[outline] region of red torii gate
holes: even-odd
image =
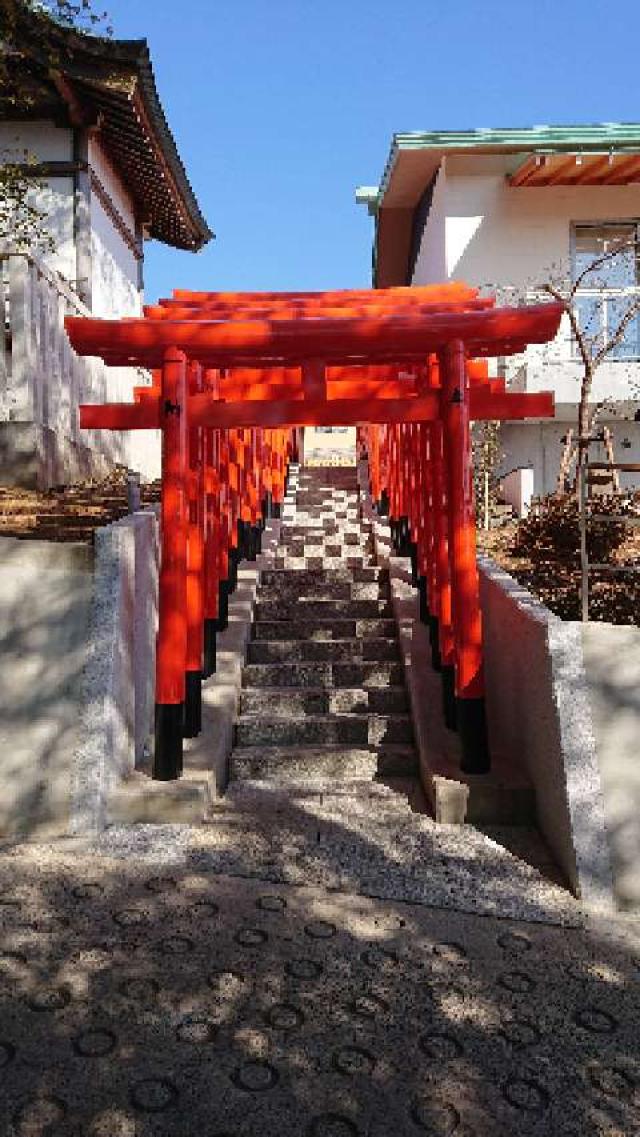
[[[413,549],[422,591],[422,613],[431,622],[435,664],[442,662],[450,726],[455,718],[461,737],[464,771],[488,771],[469,421],[553,416],[553,396],[546,392],[529,395],[508,393],[502,380],[489,378],[484,357],[521,352],[529,342],[546,342],[556,334],[563,309],[555,303],[501,310],[474,289],[455,283],[438,286],[316,293],[176,293],[138,318],[115,320],[68,317],[65,325],[77,353],[100,356],[108,365],[140,365],[153,371],[153,386],[136,390],[136,403],[81,406],[80,423],[83,428],[128,430],[154,427],[162,429],[162,550],[156,686],[155,778],[179,777],[182,766],[182,737],[200,730],[201,678],[215,668],[215,631],[225,625],[227,600],[241,552],[254,556],[261,519],[283,498],[286,463],[295,446],[293,428],[311,425],[357,425],[370,453],[373,498],[389,502],[393,520]]]

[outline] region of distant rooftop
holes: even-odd
[[[559,155],[640,155],[640,124],[601,123],[603,124],[559,126],[542,125],[520,128],[479,128],[467,131],[402,132],[394,134],[379,187],[359,187],[356,191],[356,202],[367,205],[372,212],[382,204],[403,206],[409,204],[413,189],[424,188],[424,171],[433,173],[445,155],[453,153],[499,153],[548,156]],[[534,184],[546,184],[538,179]],[[637,176],[640,181],[640,162]]]
[[[466,131],[407,132],[394,134],[379,186],[361,186],[356,189],[356,203],[367,206],[369,213],[377,219],[374,251],[374,282],[379,287],[406,283],[414,213],[422,200],[427,211],[425,199],[443,160],[452,155],[509,155],[504,165],[508,184],[515,190],[553,186],[616,185],[640,184],[640,123],[604,123],[600,124],[564,126],[540,125],[522,128],[482,128]]]

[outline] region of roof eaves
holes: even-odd
[[[147,43],[143,40],[139,41],[140,49],[137,64],[140,77],[140,87],[151,123],[157,135],[157,140],[166,158],[180,194],[188,210],[194,231],[194,249],[199,250],[215,235],[208,225],[202,213],[188,178],[159,98]]]
[[[604,123],[598,124],[563,126],[541,125],[523,128],[481,128],[469,131],[425,132],[395,133],[392,144],[392,150],[432,149],[437,150],[486,148],[511,149],[544,147],[552,149],[568,149],[576,147],[610,147],[640,145],[640,123]]]
[[[378,195],[378,204],[380,205],[384,198],[396,164],[398,159],[399,149],[398,140],[400,136],[394,133],[391,146],[385,167],[380,181]]]
[[[640,149],[640,123],[602,123],[596,124],[565,126],[539,125],[521,128],[479,128],[467,131],[398,132],[394,134],[378,190],[377,209],[382,205],[400,156],[403,151],[431,150],[437,153],[478,150],[516,152],[527,150],[544,153],[591,149],[605,151],[619,151]]]
[[[189,181],[159,98],[148,46],[146,39],[119,40],[79,31],[56,22],[45,12],[24,11],[21,16],[31,52],[48,71],[51,65],[50,57],[40,49],[38,31],[44,23],[58,53],[56,66],[87,85],[119,93],[132,103],[138,88],[153,136],[149,141],[168,167],[179,202],[174,203],[179,214],[186,215],[185,242],[176,246],[199,250],[214,236],[203,215]]]

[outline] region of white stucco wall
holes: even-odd
[[[440,233],[444,211],[447,278],[464,281],[472,285],[494,284],[509,285],[522,289],[544,283],[555,266],[570,267],[570,223],[632,219],[640,218],[640,186],[608,186],[513,188],[508,185],[505,174],[514,166],[513,156],[448,156],[441,188],[444,200],[439,202],[433,225],[436,234]],[[426,227],[414,275],[414,283],[431,283],[444,278],[433,274],[442,267],[432,260],[431,216]]]
[[[564,445],[562,437],[570,426],[575,427],[575,415],[567,414],[564,421],[531,422],[504,422],[500,429],[500,448],[503,456],[496,471],[498,477],[503,476],[518,468],[532,468],[534,478],[534,495],[538,495],[555,491]],[[611,432],[616,460],[623,462],[640,463],[640,423],[609,420],[606,424]],[[591,446],[590,461],[607,461],[606,451],[601,443]],[[639,479],[636,474],[620,473],[621,488],[636,486]],[[622,442],[630,442],[629,448]]]
[[[100,201],[97,193],[93,191],[91,201],[92,256],[92,309],[97,316],[112,317],[141,314],[142,300],[138,287],[138,269],[137,260],[127,242]],[[133,202],[122,181],[97,141],[91,139],[89,147],[89,160],[91,168],[108,194],[120,217],[131,233],[135,235],[135,218]]]
[[[91,195],[92,309],[96,315],[110,317],[141,314],[142,297],[138,289],[138,263],[132,250],[95,191]],[[60,460],[56,459],[56,479],[76,475],[65,455],[77,442],[112,460],[123,461],[140,470],[145,478],[158,477],[160,467],[160,444],[158,431],[129,432],[126,437],[85,432],[78,439],[73,429],[73,444],[67,436],[67,428],[47,421],[45,425],[55,429]],[[55,253],[38,254],[39,260],[73,286],[76,282],[77,267],[74,228],[74,177],[71,173],[47,178],[34,193],[34,201],[47,212],[49,228],[56,244]],[[0,161],[24,161],[27,156],[41,162],[72,162],[74,155],[73,131],[68,128],[58,128],[52,121],[25,123],[0,123]],[[128,401],[132,399],[133,386],[143,381],[135,368],[97,369],[97,382],[91,364],[73,369],[75,387],[64,395],[73,404],[77,401]],[[134,201],[96,140],[90,140],[89,163],[125,225],[135,235]],[[55,402],[53,393],[62,373],[57,355],[51,347],[52,358],[38,369],[30,371],[30,382],[47,392],[48,404]],[[65,382],[69,384],[71,371],[67,368]],[[41,282],[43,289],[56,286]],[[56,338],[57,351],[63,351]],[[52,311],[57,311],[56,298]]]
[[[44,120],[24,123],[12,122],[0,122],[0,154],[4,155],[12,151],[13,155],[20,154],[20,161],[25,150],[34,158],[40,161],[71,161],[73,156],[73,133],[69,127],[57,127],[53,121]]]
[[[92,287],[92,309],[95,315],[105,317],[116,317],[141,314],[141,296],[137,286],[137,261],[96,196],[92,194],[91,211]]]
[[[72,281],[75,277],[75,253],[73,223],[73,178],[68,176],[43,179],[41,185],[31,193],[31,203],[47,214],[47,227],[52,234],[55,244],[55,252],[42,251],[41,258],[47,266],[58,272],[67,280]],[[71,129],[57,127],[52,121],[24,123],[0,123],[0,162],[46,161],[71,162],[73,157],[73,134]]]
[[[140,314],[142,301],[138,288],[138,268],[135,256],[95,193],[91,200],[93,312],[103,317]],[[75,283],[76,261],[74,230],[74,181],[71,175],[44,178],[41,187],[33,192],[33,203],[47,213],[47,223],[55,242],[55,252],[40,252],[40,259],[49,267],[60,273],[67,282]],[[51,121],[38,122],[20,123],[0,123],[0,161],[23,161],[27,158],[42,162],[73,162],[73,131],[69,128],[59,128]],[[97,140],[91,139],[89,146],[89,163],[110,197],[116,210],[131,233],[135,235],[135,218],[133,200]]]
[[[412,283],[418,285],[440,282],[448,278],[448,272],[446,250],[446,229],[447,219],[446,215],[448,195],[446,162],[445,158],[437,174],[427,224],[424,231],[418,258],[416,263]]]

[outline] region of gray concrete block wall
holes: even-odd
[[[0,836],[41,836],[66,830],[69,820],[71,756],[79,744],[82,703],[82,677],[85,664],[93,582],[93,552],[87,545],[50,543],[4,537],[0,539]]]
[[[617,897],[623,907],[640,908],[640,627],[592,623],[581,628],[584,665],[593,726],[597,745],[610,847]]]
[[[160,557],[159,506],[151,510],[137,512],[132,516],[135,550],[135,601],[133,631],[134,686],[135,708],[135,767],[143,766],[149,754],[154,720],[156,639],[158,623],[158,590]]]
[[[617,902],[640,907],[640,662],[640,629],[562,622],[488,557],[478,557],[483,624],[487,716],[492,754],[500,756],[501,774],[523,767],[534,788],[536,817],[539,827],[576,895],[593,907],[610,908]],[[379,543],[384,527],[376,523],[378,557],[393,565],[387,538]],[[368,478],[367,461],[358,462],[358,481],[366,497]],[[409,675],[409,690],[414,684],[426,696],[426,683]],[[413,708],[419,743],[421,738],[421,715]],[[396,608],[403,643],[402,605]]]
[[[83,681],[82,738],[73,758],[70,832],[77,834],[96,832],[106,826],[108,798],[118,784],[129,776],[145,758],[145,746],[153,727],[158,548],[158,522],[154,511],[136,513],[96,531],[94,588],[88,637],[89,643]]]
[[[535,791],[539,827],[578,897],[593,905],[612,904],[612,871],[597,748],[583,659],[580,625],[561,621],[489,558],[479,559],[484,642],[487,710],[491,743],[524,762]]]

